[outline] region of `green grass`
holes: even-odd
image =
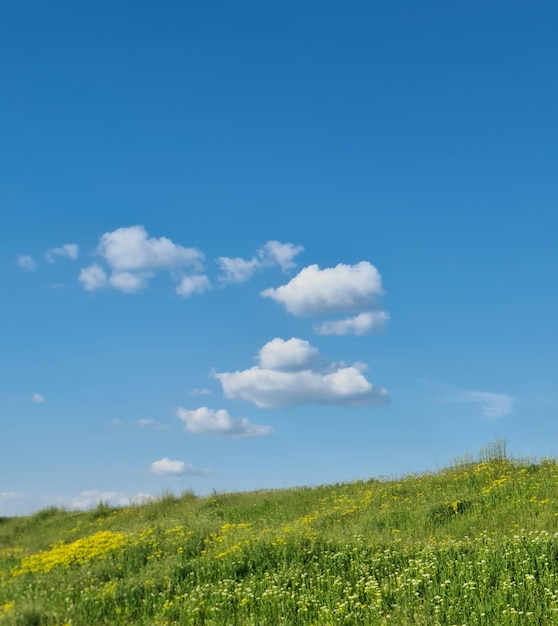
[[[29,517],[2,518],[0,525],[0,625],[53,625],[92,626],[105,624],[148,625],[316,625],[341,624],[384,625],[558,625],[558,463],[550,458],[537,463],[508,460],[501,445],[483,450],[479,462],[465,461],[443,471],[393,480],[372,480],[312,488],[217,494],[201,499],[187,492],[180,498],[168,494],[143,506],[113,509],[103,504],[93,511],[75,513],[50,507]]]

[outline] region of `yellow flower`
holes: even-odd
[[[14,608],[14,601],[8,601],[0,606],[0,618],[7,615],[12,612],[13,612]]]
[[[56,567],[68,567],[75,564],[81,565],[89,561],[102,556],[125,545],[127,538],[126,534],[107,531],[100,531],[88,537],[85,537],[68,544],[55,544],[51,549],[28,556],[23,559],[20,567],[12,570],[12,576],[18,576],[28,572],[37,573],[46,573]]]

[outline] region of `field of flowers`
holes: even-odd
[[[105,624],[148,625],[375,625],[474,626],[558,624],[558,463],[551,459],[533,464],[503,458],[464,464],[432,474],[407,477],[398,481],[374,480],[333,486],[238,494],[218,494],[205,498],[168,496],[141,506],[116,510],[102,505],[93,511],[79,513],[48,509],[28,518],[0,519],[0,625],[96,626]]]

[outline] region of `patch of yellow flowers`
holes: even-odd
[[[100,531],[94,534],[67,544],[56,544],[51,548],[23,558],[20,567],[12,569],[12,576],[18,576],[29,572],[34,573],[46,573],[56,567],[68,567],[72,565],[81,565],[89,561],[102,556],[127,544],[128,536],[120,532]]]

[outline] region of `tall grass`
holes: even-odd
[[[217,495],[199,499],[190,493],[180,498],[168,496],[141,506],[114,509],[104,506],[89,512],[44,511],[27,518],[7,519],[0,527],[0,625],[92,626],[108,624],[161,625],[315,625],[342,624],[451,626],[558,624],[558,464],[553,458],[534,463],[507,459],[505,446],[498,442],[482,450],[478,462],[461,462],[440,472],[406,477],[399,480],[373,480],[310,488]]]

